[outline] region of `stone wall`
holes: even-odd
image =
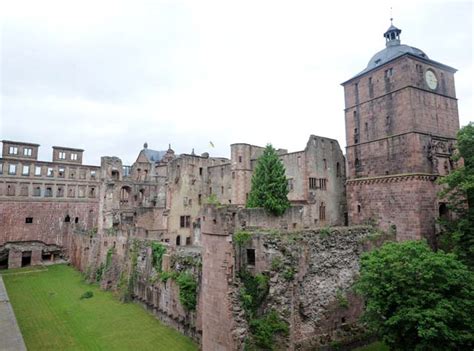
[[[242,284],[237,273],[243,269],[254,275],[262,274],[269,279],[268,295],[260,309],[261,314],[274,310],[288,324],[290,332],[288,337],[278,339],[278,349],[305,350],[336,343],[349,343],[360,338],[364,331],[358,323],[364,303],[350,290],[358,274],[360,255],[372,247],[371,241],[374,236],[368,227],[342,227],[318,229],[304,228],[296,231],[284,223],[291,220],[302,221],[302,208],[293,208],[280,218],[267,215],[260,210],[240,209],[233,207],[207,207],[204,212],[205,218],[202,229],[203,255],[203,280],[202,289],[204,318],[203,323],[203,350],[240,350],[250,336],[247,321],[241,304],[240,291]],[[247,242],[238,244],[232,241],[244,231],[252,238]],[[249,251],[254,252],[255,262],[249,261]]]

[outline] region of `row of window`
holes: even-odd
[[[17,146],[10,146],[9,148],[9,152],[7,152],[11,155],[17,155],[19,154],[19,150]],[[33,149],[28,147],[24,147],[23,150],[23,156],[32,156],[32,151]]]
[[[26,217],[25,219],[25,223],[28,224],[33,224],[33,217]],[[64,220],[64,222],[68,223],[71,222],[71,219],[69,215],[67,215]],[[74,222],[75,223],[79,223],[79,217],[75,217]]]
[[[55,197],[59,198],[63,197],[74,198],[76,197],[76,186],[68,186],[66,194],[66,185],[57,185],[56,188],[52,185],[47,185],[44,187],[41,185],[34,185],[33,186],[31,195],[35,197]],[[30,184],[8,184],[6,188],[5,196],[30,196]],[[77,190],[77,194],[79,198],[83,198],[87,197],[91,198],[95,198],[97,192],[96,187],[91,187],[79,186]]]
[[[58,178],[66,178],[66,167],[57,167],[57,170],[55,170],[56,167],[33,166],[25,164],[21,166],[21,176],[30,176],[32,171],[35,176],[41,176],[54,177],[56,172]],[[13,163],[8,163],[8,175],[17,175],[20,168],[17,164]],[[75,179],[77,170],[72,168],[68,168],[69,174],[69,179]],[[79,179],[86,179],[86,170],[79,170]],[[96,170],[90,170],[89,174],[91,179],[96,179]],[[3,174],[4,169],[3,163],[0,162],[0,174]]]
[[[309,189],[314,190],[318,189],[321,190],[327,190],[327,179],[323,178],[309,178]]]
[[[58,159],[62,160],[66,160],[66,152],[59,152],[58,155]],[[73,161],[77,161],[78,159],[78,154],[76,153],[70,153],[70,160]]]

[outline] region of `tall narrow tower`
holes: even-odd
[[[374,223],[385,229],[396,229],[397,240],[418,239],[423,238],[434,239],[436,219],[446,206],[437,199],[438,186],[435,181],[439,176],[448,173],[453,166],[449,160],[459,125],[458,111],[454,80],[455,69],[430,59],[424,52],[416,48],[401,44],[400,39],[401,30],[392,24],[385,33],[386,48],[374,55],[364,70],[344,83],[345,99],[345,116],[348,170],[347,175],[347,189],[349,220],[351,224]]]

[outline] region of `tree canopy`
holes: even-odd
[[[471,350],[474,344],[474,274],[452,254],[447,254],[442,251],[433,252],[425,241],[409,241],[401,243],[389,243],[376,250],[362,255],[360,277],[355,289],[366,299],[366,309],[364,317],[370,329],[376,333],[391,350]]]
[[[472,122],[459,130],[457,137],[456,153],[453,158],[459,166],[446,176],[440,178],[439,183],[445,186],[444,190],[440,192],[440,198],[448,200],[448,206],[454,215],[450,218],[446,218],[441,220],[444,231],[440,239],[440,244],[441,248],[456,253],[462,261],[468,265],[472,270],[474,267],[474,125]]]
[[[258,160],[252,179],[252,185],[247,204],[247,208],[261,207],[265,208],[268,212],[278,216],[283,214],[290,205],[289,201],[287,197],[288,193],[288,186],[285,174],[285,169],[276,151],[269,143],[265,149],[262,155]]]

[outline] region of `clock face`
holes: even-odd
[[[433,71],[429,70],[427,70],[425,74],[425,80],[427,84],[430,89],[435,90],[437,87],[438,82],[436,77]]]

